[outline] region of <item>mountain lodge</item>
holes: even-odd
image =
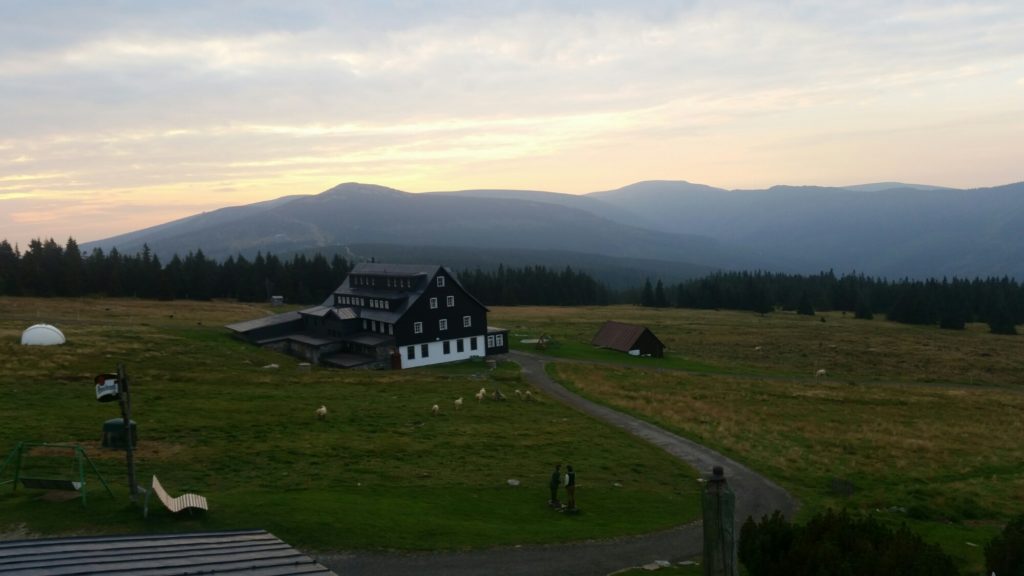
[[[508,352],[508,330],[487,327],[487,308],[463,288],[452,272],[443,266],[361,263],[356,265],[342,283],[322,304],[302,310],[226,325],[234,334],[252,343],[303,358],[315,364],[347,368],[360,366],[401,369],[456,361]]]

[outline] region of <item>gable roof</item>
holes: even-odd
[[[398,294],[406,295],[406,299],[401,307],[396,310],[386,311],[364,308],[359,313],[360,317],[394,322],[403,315],[423,294],[429,286],[428,282],[422,282],[417,287],[396,292],[392,289],[377,289],[366,287],[351,287],[351,279],[353,275],[384,276],[399,278],[410,278],[423,277],[429,280],[442,271],[473,301],[487,311],[487,307],[461,285],[457,277],[449,268],[434,264],[393,264],[372,262],[374,263],[357,263],[338,287],[323,301],[322,306],[334,307],[334,295],[340,293],[353,294],[369,298],[393,298]]]
[[[303,574],[334,575],[331,571],[264,530],[171,534],[54,538],[0,542],[0,573],[10,570],[15,573],[95,575],[117,573],[138,575],[193,574],[225,575],[230,574],[262,574],[268,576]]]
[[[592,340],[591,344],[597,346],[608,348],[624,352],[627,352],[634,348],[637,341],[645,332],[649,332],[654,339],[661,343],[653,333],[643,326],[612,321],[607,321],[601,327]]]

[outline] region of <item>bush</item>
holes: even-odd
[[[986,567],[986,575],[993,572],[999,576],[1024,576],[1024,513],[1009,521],[1001,534],[993,538],[985,547]]]
[[[758,523],[751,518],[740,528],[739,559],[746,567],[751,576],[788,576],[811,575],[849,576],[869,574],[876,576],[931,576],[954,575],[958,572],[953,560],[937,546],[926,543],[904,525],[893,531],[870,517],[860,519],[849,516],[845,511],[838,514],[830,510],[814,517],[804,526],[790,524],[777,512]]]

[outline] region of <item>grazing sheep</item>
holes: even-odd
[[[760,351],[762,350],[762,347],[759,345],[754,347],[754,350],[759,352]]]
[[[822,378],[827,377],[827,371],[824,369],[818,369],[815,373],[815,378]]]
[[[525,392],[525,399],[528,401],[533,401],[534,397],[531,391],[530,392],[529,390]]]
[[[327,415],[327,411],[326,406],[322,405],[314,411],[318,420],[325,420]]]
[[[514,392],[517,398],[521,399],[523,398],[523,394],[521,390],[519,389],[515,389]]]
[[[460,397],[454,400],[454,404],[455,410],[460,410],[462,406],[463,402],[463,399],[464,398]]]
[[[439,406],[436,404],[434,404],[431,409],[433,415],[435,416],[439,414],[440,410]]]
[[[482,388],[480,391],[475,394],[475,398],[476,398],[478,402],[480,402],[484,399],[485,392]]]

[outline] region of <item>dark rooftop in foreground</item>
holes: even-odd
[[[217,576],[239,574],[266,576],[313,575],[337,576],[332,572],[264,530],[223,532],[205,532],[186,534],[107,536],[0,541],[0,574],[49,575],[73,575],[128,574],[142,576],[198,574]]]

